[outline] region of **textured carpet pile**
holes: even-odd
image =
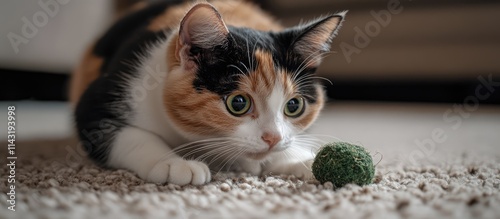
[[[102,169],[85,160],[77,162],[67,160],[63,154],[52,153],[43,150],[39,153],[25,154],[23,159],[18,160],[16,168],[16,212],[7,211],[7,183],[4,177],[0,186],[0,218],[171,218],[363,218],[500,218],[500,159],[482,159],[465,156],[460,156],[437,163],[429,163],[416,165],[382,162],[378,165],[374,184],[364,186],[348,185],[335,191],[331,183],[321,184],[314,180],[304,181],[291,176],[270,176],[258,177],[240,173],[220,173],[214,176],[212,182],[203,186],[189,186],[163,185],[146,183],[130,172],[122,170],[108,170]],[[0,176],[8,175],[5,160],[1,160]]]

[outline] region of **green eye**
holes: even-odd
[[[298,117],[303,113],[305,108],[304,105],[304,101],[302,97],[295,97],[287,101],[284,111],[284,112],[286,116],[294,118]]]
[[[250,108],[251,104],[251,101],[248,95],[242,94],[232,94],[226,98],[226,106],[229,112],[234,115],[236,116],[240,116],[248,112]]]

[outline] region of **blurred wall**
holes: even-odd
[[[84,48],[111,23],[113,16],[113,1],[102,0],[17,0],[2,1],[0,9],[0,69],[11,69],[60,73],[69,73],[79,58]]]
[[[350,10],[341,30],[332,47],[333,52],[324,62],[319,71],[322,75],[330,78],[355,80],[388,79],[398,80],[403,79],[474,79],[481,74],[493,74],[500,77],[500,2],[488,0],[419,0],[415,1],[405,0],[276,0],[272,1],[260,1],[261,4],[289,26],[315,18],[321,15],[346,10]]]
[[[332,48],[333,52],[324,62],[318,72],[323,76],[336,79],[368,80],[375,79],[407,79],[418,78],[441,79],[473,79],[482,74],[491,74],[500,75],[500,29],[497,24],[500,19],[500,2],[489,0],[414,0],[275,0],[271,1],[259,0],[258,2],[286,25],[291,26],[329,13],[348,10],[347,18]],[[0,10],[0,69],[13,69],[69,73],[85,47],[112,22],[114,15],[113,0],[34,0],[32,1],[4,1]],[[115,0],[125,6],[137,0]]]

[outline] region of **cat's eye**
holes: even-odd
[[[243,115],[248,112],[251,106],[251,100],[249,96],[245,94],[244,94],[236,93],[238,94],[233,94],[227,97],[225,101],[226,103],[226,107],[230,113],[236,116],[240,116]]]
[[[304,103],[304,101],[302,97],[294,97],[287,101],[286,105],[285,106],[284,112],[286,116],[294,118],[299,117],[303,113],[305,108]]]

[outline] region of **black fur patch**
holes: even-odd
[[[168,8],[174,5],[182,3],[182,0],[170,0],[168,1],[163,1],[150,5],[143,9],[132,13],[122,18],[118,21],[99,39],[94,47],[93,53],[98,56],[104,58],[104,63],[102,67],[103,71],[107,70],[108,66],[111,62],[111,58],[115,57],[120,52],[118,52],[125,44],[129,44],[137,42],[137,38],[140,38],[142,33],[153,19],[160,15],[162,13]]]

